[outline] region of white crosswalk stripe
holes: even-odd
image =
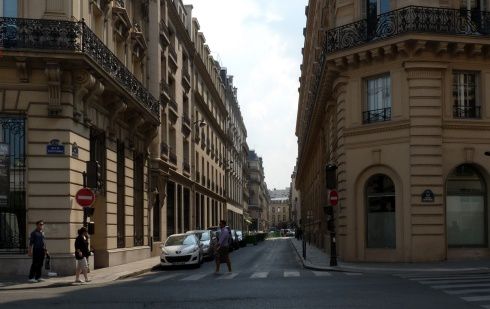
[[[180,280],[183,281],[196,281],[201,279],[209,275],[207,274],[196,274],[189,276],[182,279]]]
[[[490,273],[462,273],[458,274],[442,274],[439,276],[431,274],[432,275],[423,275],[419,274],[415,275],[405,274],[398,276],[408,280],[414,281],[425,286],[429,286],[434,289],[439,290],[449,295],[453,295],[467,302],[470,302],[479,305],[480,307],[490,309]]]
[[[174,278],[180,275],[179,273],[174,273],[176,274],[172,274],[159,276],[153,279],[147,281],[145,282],[151,283],[155,283],[162,282],[168,279]]]
[[[284,271],[284,277],[299,277],[300,275],[299,271]]]
[[[320,277],[329,277],[333,275],[329,272],[321,271],[311,271],[313,272],[315,276]]]
[[[213,273],[189,273],[175,272],[177,273],[165,272],[160,274],[152,275],[149,279],[144,281],[145,283],[156,284],[171,280],[186,281],[197,281],[205,279],[208,280],[230,280],[244,278],[257,280],[271,278],[298,278],[312,276],[322,278],[348,276],[357,276],[364,275],[361,273],[333,272],[323,271],[317,271],[311,270],[303,271],[288,269],[281,271],[264,271],[248,272],[246,271],[242,272],[222,273],[218,275],[214,275]]]
[[[250,277],[252,279],[258,279],[256,278],[260,279],[267,278],[267,277],[269,273],[270,272],[257,272],[253,273]]]
[[[228,273],[222,276],[217,278],[218,279],[223,280],[227,280],[232,279],[239,275],[239,273]]]

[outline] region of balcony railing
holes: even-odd
[[[77,22],[57,20],[12,18],[8,17],[0,17],[0,49],[35,50],[57,51],[79,53],[83,54],[89,57],[109,75],[111,76],[144,107],[155,116],[159,118],[159,103],[128,69],[83,21]]]
[[[118,6],[122,8],[125,8],[125,1],[123,0],[117,0],[115,1]]]
[[[189,162],[183,161],[183,168],[184,172],[190,173],[190,166]]]
[[[169,155],[169,159],[171,163],[173,163],[175,166],[177,163],[177,156],[173,150],[174,149],[170,149]]]
[[[178,106],[176,102],[172,97],[169,101],[169,106],[176,112],[178,112]]]
[[[384,108],[380,109],[365,111],[363,113],[363,123],[370,123],[387,121],[391,119],[391,107],[387,107],[389,108]]]
[[[168,145],[164,142],[162,142],[161,145],[161,155],[164,156],[168,156],[168,152],[169,150]]]
[[[168,49],[169,51],[169,53],[174,60],[177,61],[177,54],[175,48],[173,44],[170,44]]]
[[[490,34],[490,12],[460,10],[454,9],[430,7],[410,6],[381,14],[374,20],[365,19],[328,30],[326,34],[326,41],[325,50],[327,54],[362,45],[369,42],[385,39],[407,33],[424,33],[458,35],[486,35]]]
[[[481,107],[479,106],[453,106],[453,117],[456,118],[462,118],[460,119],[467,118],[480,118],[481,116]]]

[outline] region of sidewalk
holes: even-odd
[[[371,273],[398,273],[421,272],[439,273],[460,272],[490,272],[490,260],[458,261],[446,261],[440,262],[418,263],[351,263],[343,262],[337,259],[338,266],[332,267],[329,265],[330,257],[323,251],[312,245],[306,244],[306,259],[303,259],[302,252],[302,240],[298,240],[290,237],[291,243],[295,250],[304,267],[308,269],[324,271],[358,272]]]
[[[98,284],[111,282],[116,280],[138,275],[147,272],[151,270],[160,263],[160,256],[150,258],[135,262],[104,268],[94,270],[89,273],[89,278],[91,282],[82,284]],[[38,288],[58,287],[75,285],[74,280],[75,276],[61,277],[51,277],[53,278],[44,277],[45,281],[37,283],[31,283],[27,282],[27,275],[25,276],[4,277],[0,278],[0,291],[9,290],[18,290]],[[79,277],[83,282],[83,274]]]

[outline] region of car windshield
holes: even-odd
[[[202,241],[206,241],[210,240],[210,231],[205,231],[207,232],[203,232],[200,239]]]
[[[165,246],[169,246],[186,245],[192,245],[196,243],[195,241],[195,237],[192,235],[180,235],[176,236],[170,236],[167,240],[165,244]]]

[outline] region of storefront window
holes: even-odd
[[[396,230],[395,207],[395,188],[391,179],[385,175],[377,174],[368,179],[366,190],[367,219],[366,228],[367,248],[396,248]]]
[[[486,228],[486,214],[485,191],[486,186],[482,178],[476,169],[472,165],[465,164],[456,168],[448,178],[447,185],[446,211],[447,233],[447,238],[448,246],[457,247],[462,247],[466,246],[475,247],[483,247],[487,245]]]

